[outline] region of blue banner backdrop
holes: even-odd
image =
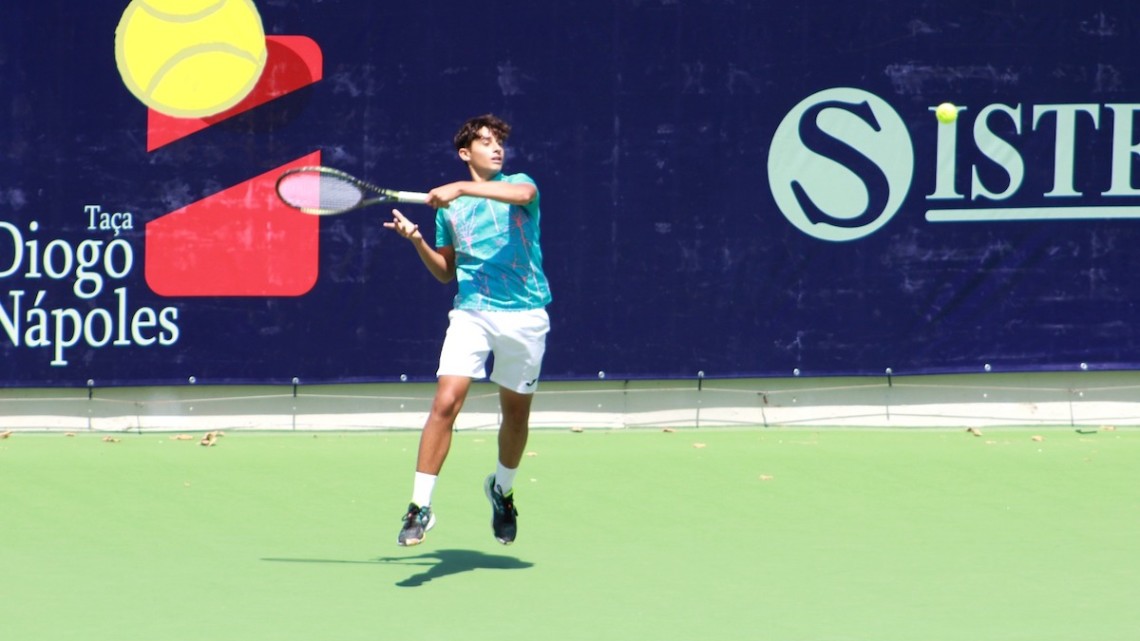
[[[203,383],[383,381],[432,379],[453,291],[433,281],[406,243],[381,227],[386,208],[321,220],[282,212],[268,187],[284,167],[320,162],[399,189],[422,190],[466,176],[448,141],[467,116],[494,111],[514,124],[506,169],[531,174],[541,189],[546,268],[554,294],[546,379],[692,377],[922,373],[1136,367],[1139,363],[1140,183],[1137,179],[1140,62],[1134,52],[1140,5],[1122,2],[955,3],[645,0],[540,2],[507,0],[480,6],[433,2],[223,0],[260,16],[265,42],[256,88],[205,117],[189,108],[227,80],[159,104],[164,87],[130,87],[169,70],[142,69],[171,39],[123,42],[126,11],[172,3],[47,1],[7,6],[0,27],[0,100],[8,116],[0,127],[0,346],[4,384],[29,386]],[[957,121],[941,125],[933,111],[943,101],[959,105]],[[432,211],[409,205],[406,211],[432,237]],[[192,16],[203,29],[178,36],[209,41],[209,16]]]

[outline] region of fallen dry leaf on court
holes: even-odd
[[[176,440],[180,441],[187,440],[192,440],[194,436],[187,434],[179,434],[177,435],[170,436],[170,440]]]
[[[538,453],[534,451],[530,451],[525,454],[525,456],[530,457],[534,457],[538,456]]]
[[[75,437],[77,433],[73,432],[65,432],[64,435],[66,437]]]
[[[112,443],[116,443],[120,442],[120,439],[110,436],[105,436],[102,440],[103,442]]]
[[[584,431],[583,427],[579,427],[575,426],[576,427],[571,427],[570,430],[571,432],[580,433]]]
[[[697,442],[699,443],[694,443],[693,446],[694,448],[701,449],[707,447],[705,443],[701,443]]]
[[[766,474],[761,474],[759,478],[760,478],[761,481],[769,481],[774,479],[774,476]]]
[[[1108,425],[1106,426],[1102,426],[1101,430],[1106,431],[1113,431],[1117,430],[1115,426]]]
[[[983,434],[980,429],[972,427],[965,430],[969,433],[977,437],[982,435]]]
[[[1030,438],[1034,441],[1039,442],[1044,441],[1044,437],[1040,435],[1035,435]]]
[[[10,437],[13,433],[11,430],[6,430],[8,431],[0,432],[0,439],[6,439]]]
[[[665,433],[672,433],[676,432],[676,429],[672,428],[664,428],[662,431]]]
[[[220,437],[224,436],[224,433],[217,431],[213,431],[206,433],[200,442],[200,445],[209,447],[215,445]]]

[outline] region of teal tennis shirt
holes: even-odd
[[[456,275],[458,290],[454,305],[456,309],[491,311],[531,310],[545,307],[551,300],[550,288],[542,267],[542,253],[540,245],[540,200],[538,196],[528,206],[516,206],[480,197],[462,196],[450,203],[450,207],[436,211],[436,247],[454,247],[456,258]],[[499,173],[493,180],[536,185],[530,177],[522,173],[507,175]]]

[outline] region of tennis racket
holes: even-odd
[[[373,205],[387,202],[426,203],[427,193],[391,190],[372,185],[342,171],[326,167],[301,167],[288,170],[279,177],[276,183],[277,196],[286,204],[306,214],[321,215],[336,215]]]

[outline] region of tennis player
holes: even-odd
[[[428,193],[428,205],[436,208],[434,249],[425,241],[418,227],[395,209],[385,226],[410,241],[429,272],[442,283],[457,282],[457,291],[439,361],[437,390],[421,436],[411,499],[397,543],[406,546],[420,544],[436,521],[430,505],[436,482],[450,448],[454,424],[474,379],[485,379],[488,355],[495,355],[490,380],[498,385],[502,420],[498,434],[498,461],[495,471],[486,478],[483,488],[491,504],[493,534],[501,544],[512,544],[518,531],[513,486],[527,440],[532,399],[538,385],[550,321],[545,308],[552,298],[541,263],[539,190],[527,174],[504,174],[505,142],[511,130],[506,122],[490,114],[472,118],[462,125],[452,141],[460,159],[467,165],[471,179],[438,186]]]

